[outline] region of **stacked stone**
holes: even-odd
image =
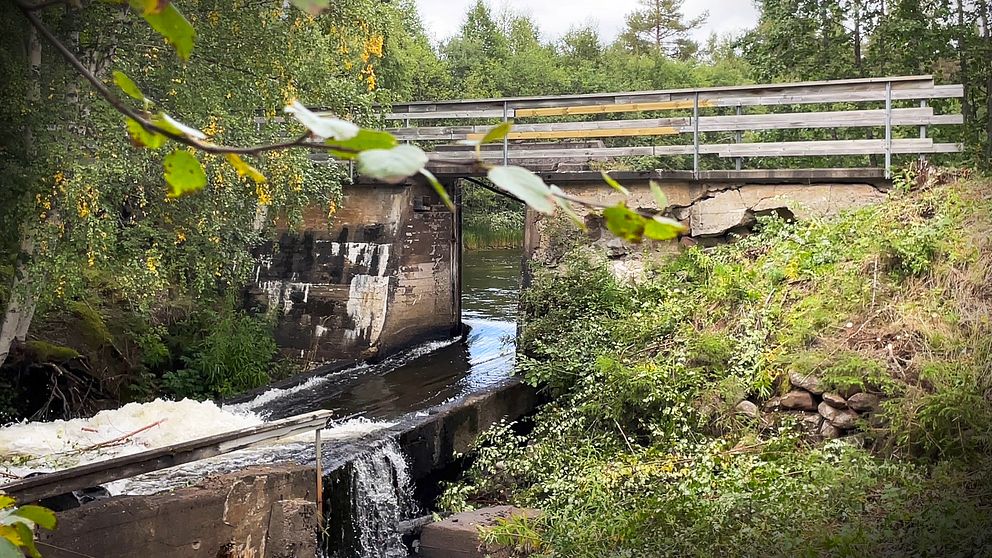
[[[831,392],[826,390],[821,380],[815,376],[790,373],[788,378],[792,389],[782,396],[771,397],[763,406],[764,412],[785,412],[799,415],[805,430],[810,434],[826,439],[838,438],[852,433],[856,428],[861,417],[877,410],[880,401],[878,396],[853,387],[839,392]],[[758,418],[763,418],[756,404],[743,400],[737,407],[738,413]]]

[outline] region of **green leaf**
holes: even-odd
[[[300,9],[312,15],[317,15],[324,10],[329,8],[330,0],[292,0],[293,4]]]
[[[146,130],[139,122],[130,118],[126,118],[126,123],[127,131],[133,145],[137,147],[146,147],[152,149],[159,149],[166,143],[167,138],[160,134]]]
[[[389,149],[398,145],[398,142],[394,136],[388,132],[366,129],[360,129],[354,137],[342,141],[330,140],[324,141],[325,145],[332,146],[328,153],[339,159],[346,160],[355,159],[360,152],[372,149]],[[334,149],[335,146],[347,151],[341,151]]]
[[[616,235],[630,242],[637,243],[641,242],[645,237],[656,240],[669,240],[677,237],[679,233],[684,232],[686,228],[676,221],[662,217],[647,218],[629,209],[624,203],[603,210],[603,215],[608,229]]]
[[[554,200],[556,204],[577,227],[585,233],[588,229],[583,219],[577,214],[569,201],[560,197],[565,195],[564,191],[556,185],[551,185],[550,190],[554,196]]]
[[[686,232],[686,228],[679,222],[668,218],[656,216],[651,219],[645,219],[645,223],[643,235],[648,238],[655,240],[670,240],[678,237],[679,234]]]
[[[541,178],[527,169],[517,166],[498,166],[489,170],[488,178],[498,187],[517,197],[533,209],[544,214],[551,214],[555,207],[551,191]]]
[[[12,506],[16,503],[16,500],[4,494],[0,494],[0,510],[2,510]]]
[[[207,138],[205,134],[199,130],[186,125],[176,120],[164,112],[156,115],[152,116],[151,121],[155,125],[172,133],[194,139],[203,140]]]
[[[41,554],[35,546],[33,530],[27,525],[22,523],[18,523],[13,526],[21,539],[21,546],[26,554],[31,558],[41,558]]]
[[[164,177],[169,186],[167,197],[176,198],[186,194],[198,191],[205,187],[207,180],[205,173],[199,161],[188,151],[179,149],[172,152],[165,158],[163,165],[165,170]]]
[[[55,529],[57,522],[55,513],[53,511],[41,506],[35,505],[25,505],[18,508],[13,514],[30,520],[42,528],[49,530]]]
[[[619,237],[630,242],[637,243],[642,242],[646,219],[630,210],[624,203],[603,210],[603,215],[608,229],[614,234]]]
[[[355,138],[361,129],[353,123],[341,119],[322,117],[312,112],[296,100],[284,109],[287,114],[292,114],[295,118],[315,135],[321,138],[341,141]]]
[[[419,171],[433,187],[438,194],[445,205],[451,212],[455,212],[456,209],[447,191],[437,178],[431,172],[424,168]]]
[[[481,145],[494,142],[504,139],[510,132],[512,125],[510,122],[504,122],[490,129],[479,141],[476,145],[476,151],[481,157]]]
[[[243,158],[236,154],[229,153],[225,154],[225,158],[232,167],[234,167],[240,177],[247,177],[259,184],[264,183],[268,180],[266,178],[262,173],[252,166],[245,162]]]
[[[130,7],[141,13],[146,22],[170,44],[176,49],[178,55],[184,60],[189,60],[193,49],[196,33],[191,24],[179,10],[172,3],[168,3],[157,12],[148,10],[149,0],[129,0]]]
[[[364,151],[357,156],[358,169],[361,174],[389,183],[398,183],[422,170],[428,161],[428,156],[420,148],[410,145],[400,145],[389,149],[373,149]]]
[[[23,553],[18,549],[17,545],[13,542],[0,530],[0,558],[24,558]]]
[[[131,97],[138,100],[144,101],[148,100],[134,81],[121,71],[115,70],[112,75],[115,84],[125,93]]]
[[[610,177],[606,171],[600,171],[604,181],[610,186],[621,193],[626,197],[630,196],[630,192],[624,187],[611,177]]]
[[[657,182],[652,180],[649,184],[650,184],[650,188],[659,210],[663,210],[667,208],[669,204],[668,203],[667,197],[664,192],[660,186]]]

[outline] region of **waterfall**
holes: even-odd
[[[365,558],[404,558],[408,556],[408,551],[397,528],[402,520],[410,518],[418,511],[413,496],[413,484],[407,462],[398,444],[393,439],[387,439],[379,449],[363,455],[354,461],[351,476],[351,523],[353,531],[348,555]]]

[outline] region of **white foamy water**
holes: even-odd
[[[34,472],[48,472],[136,453],[256,425],[263,421],[252,413],[236,413],[219,407],[212,402],[199,402],[187,399],[180,401],[167,401],[158,399],[147,404],[131,403],[115,410],[105,410],[88,419],[58,420],[50,422],[31,422],[19,423],[0,428],[0,473],[6,477],[22,477]]]

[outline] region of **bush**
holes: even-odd
[[[188,397],[198,399],[225,397],[265,385],[269,380],[268,369],[277,349],[268,324],[262,320],[239,311],[227,309],[219,313],[205,312],[205,331],[209,331],[208,335],[187,350],[182,359],[186,368],[164,374],[162,381],[163,388],[177,398]]]

